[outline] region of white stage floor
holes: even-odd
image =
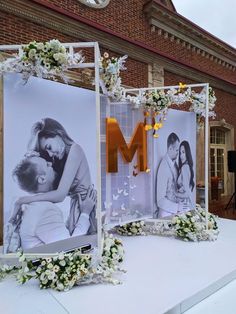
[[[154,236],[134,237],[122,237],[126,252],[124,266],[128,273],[122,276],[123,284],[118,286],[108,285],[97,285],[77,287],[66,293],[61,293],[50,290],[39,290],[35,281],[19,287],[16,282],[11,279],[0,282],[0,312],[6,314],[34,314],[39,313],[52,314],[56,313],[87,314],[139,314],[161,314],[165,313],[172,314],[179,314],[185,311],[190,314],[207,313],[202,308],[201,312],[192,311],[205,301],[188,311],[189,308],[236,278],[236,221],[219,219],[220,232],[217,242],[209,242],[191,243],[174,239]],[[218,313],[227,314],[226,310]]]

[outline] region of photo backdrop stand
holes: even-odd
[[[102,252],[103,243],[103,239],[101,219],[101,159],[100,136],[100,94],[99,92],[100,88],[99,65],[99,60],[101,56],[98,42],[86,42],[82,43],[61,43],[69,52],[72,56],[76,53],[76,49],[82,49],[89,48],[93,49],[93,57],[94,61],[89,63],[84,62],[77,65],[74,65],[69,68],[75,68],[82,69],[89,68],[94,69],[95,74],[94,81],[94,88],[96,95],[96,114],[97,136],[97,157],[96,155],[98,168],[97,175],[97,209],[96,213],[97,219],[97,225],[98,231],[97,229],[98,243],[98,255],[101,256]],[[22,52],[22,45],[0,45],[0,52],[7,52],[11,51],[17,53]],[[6,254],[10,258],[16,259],[16,254]],[[33,253],[28,257],[38,256],[43,254],[39,254]],[[1,202],[3,205],[3,195],[1,195]],[[6,258],[6,255],[0,255],[0,259],[2,257]]]
[[[186,84],[183,89],[192,88],[205,88],[206,90],[205,111],[205,118],[204,139],[205,147],[204,152],[205,156],[204,161],[204,168],[205,172],[204,176],[205,186],[205,199],[206,221],[206,229],[208,229],[208,223],[209,201],[209,137],[209,87],[209,83],[203,83],[199,84]],[[179,85],[175,85],[177,86],[167,86],[159,87],[126,89],[124,91],[124,97],[126,97],[128,93],[129,94],[133,94],[137,95],[141,97],[144,92],[149,91],[160,91],[174,89],[179,89]]]

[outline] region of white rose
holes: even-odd
[[[63,252],[60,252],[58,256],[59,261],[60,260],[63,260],[64,258],[65,257]]]
[[[47,266],[48,269],[52,269],[53,268],[53,264],[51,263],[50,262]]]
[[[64,267],[66,264],[65,260],[61,260],[59,263],[60,265]]]
[[[64,285],[61,283],[57,283],[57,289],[61,291],[64,290]]]
[[[45,45],[41,42],[37,44],[37,49],[39,50],[43,50],[44,46]]]
[[[53,280],[55,276],[55,274],[52,270],[48,276],[48,279],[51,280]]]

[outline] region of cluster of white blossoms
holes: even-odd
[[[118,225],[115,229],[118,234],[126,236],[132,236],[141,235],[145,235],[144,229],[145,227],[145,222],[143,221],[137,221],[129,223],[119,226]]]
[[[112,282],[110,283],[117,284],[121,282],[118,279],[114,278],[114,274],[122,272],[124,272],[125,271],[120,268],[120,264],[123,262],[124,256],[124,250],[122,242],[111,234],[106,234],[106,238],[105,239],[103,252],[101,261],[96,269],[97,275],[97,279],[101,282]]]
[[[35,261],[28,259],[22,252],[16,253],[18,254],[20,266],[10,266],[6,265],[0,266],[0,279],[2,279],[9,274],[16,273],[17,277],[19,283],[23,284],[31,279],[35,279],[39,280],[39,285],[41,289],[45,289],[50,288],[59,291],[67,291],[76,285],[83,285],[93,283],[100,283],[109,282],[115,284],[117,284],[121,282],[114,276],[124,271],[119,267],[124,258],[124,251],[122,242],[111,235],[106,234],[104,241],[102,257],[100,258],[95,254],[82,254],[80,250],[69,253],[60,253],[48,258],[39,258]]]
[[[144,91],[141,95],[136,96],[127,95],[127,99],[133,104],[134,108],[141,108],[147,111],[166,115],[167,111],[170,106],[174,104],[180,106],[189,101],[190,105],[189,111],[193,111],[200,117],[205,117],[206,107],[206,88],[203,88],[201,92],[197,93],[189,87],[190,88],[185,89],[185,85],[180,83],[180,88],[172,88],[166,91],[164,90],[160,90]],[[215,94],[211,87],[209,89],[209,109],[208,116],[214,118],[215,114],[214,110],[216,99]]]
[[[195,241],[193,242],[202,241],[214,241],[217,239],[219,232],[218,226],[216,221],[216,217],[212,214],[208,213],[198,205],[196,205],[196,209],[188,212],[177,215],[170,219],[162,220],[154,220],[152,224],[148,226],[147,234],[152,234],[164,236],[169,236],[178,238],[185,241]],[[205,218],[207,214],[207,219]]]
[[[82,255],[80,251],[76,251],[72,253],[59,253],[57,256],[39,259],[36,267],[32,261],[27,261],[24,255],[22,253],[19,260],[22,264],[22,266],[18,273],[18,280],[20,283],[24,283],[32,278],[39,279],[39,284],[41,289],[51,288],[60,291],[68,291],[75,285],[84,277],[88,274],[91,266],[91,256],[87,254],[83,254]]]
[[[71,55],[67,50],[60,42],[59,40],[54,39],[47,42],[39,42],[33,41],[26,45],[22,46],[22,49],[20,49],[19,54],[0,63],[0,74],[8,73],[10,72],[21,73],[23,77],[23,80],[27,82],[30,76],[38,76],[36,77],[51,79],[56,80],[57,77],[60,77],[64,82],[68,83],[68,79],[65,73],[69,68],[79,64],[79,63],[83,62],[83,58],[81,52]]]
[[[205,212],[205,210],[199,209],[197,210],[188,212],[177,216],[172,219],[172,225],[175,231],[176,236],[186,241],[201,241],[208,240],[212,241],[216,240],[219,232],[217,223],[214,215]],[[206,227],[206,214],[208,223]]]
[[[123,93],[123,89],[121,86],[121,82],[120,71],[124,70],[126,69],[124,65],[125,62],[127,57],[126,55],[122,57],[119,58],[115,57],[109,58],[109,53],[105,52],[99,61],[100,77],[100,83],[105,94],[114,99],[119,100],[122,98]]]
[[[174,237],[178,238],[185,241],[207,241],[205,240],[214,241],[217,239],[219,231],[215,215],[208,213],[197,204],[195,210],[190,211],[174,216],[173,218],[162,220],[156,219],[150,220],[146,223],[142,222],[144,221],[139,222],[139,221],[126,224],[115,228],[116,232],[122,235],[128,236],[131,235],[156,235]],[[207,224],[206,221],[206,214],[207,216]]]

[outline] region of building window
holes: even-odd
[[[217,177],[219,181],[219,183],[218,187],[221,191],[221,195],[225,193],[225,184],[227,180],[227,172],[226,165],[227,167],[226,145],[226,133],[222,128],[216,127],[212,127],[210,130],[210,165],[211,177],[213,178]]]
[[[225,144],[225,131],[217,127],[213,127],[212,129],[211,127],[210,134],[210,143],[213,144]]]

